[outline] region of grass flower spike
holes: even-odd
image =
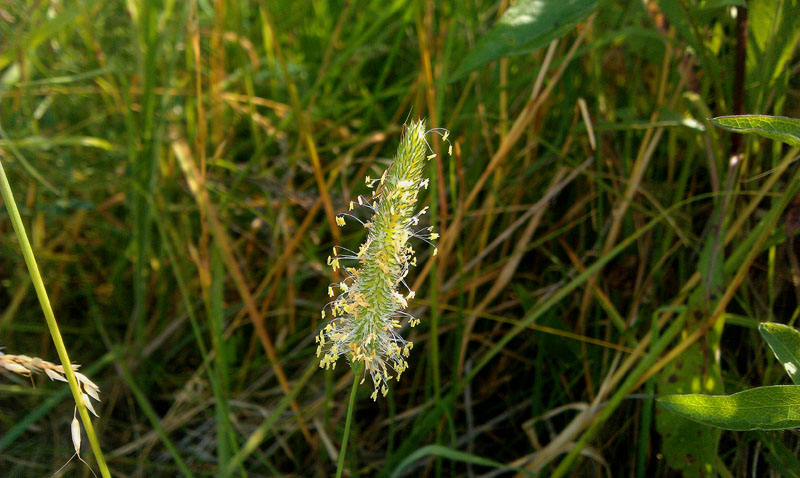
[[[349,213],[338,214],[336,221],[339,226],[344,226],[348,217],[361,223],[368,231],[367,239],[356,252],[336,246],[327,262],[334,270],[343,269],[347,277],[341,282],[330,286],[327,291],[332,298],[337,290],[339,295],[321,310],[324,319],[329,311],[333,317],[316,338],[318,344],[317,355],[323,368],[334,368],[339,357],[345,354],[351,363],[362,362],[370,375],[375,389],[372,396],[375,401],[379,391],[385,397],[393,371],[397,380],[408,367],[406,360],[414,344],[403,339],[397,331],[405,319],[412,328],[420,321],[404,311],[414,294],[404,280],[411,266],[416,266],[416,258],[409,240],[416,237],[432,245],[431,241],[437,238],[431,227],[418,228],[419,219],[428,208],[415,212],[419,190],[428,186],[428,179],[422,176],[426,161],[434,157],[425,139],[427,132],[438,133],[447,141],[448,132],[441,130],[426,131],[424,119],[406,126],[395,160],[379,179],[366,178],[368,187],[378,187],[370,200],[359,195],[357,204],[371,211],[373,217],[366,223]],[[353,210],[357,202],[351,202],[349,209]],[[351,262],[357,267],[347,267]]]

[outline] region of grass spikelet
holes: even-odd
[[[25,355],[13,355],[0,352],[0,368],[24,376],[29,377],[34,373],[44,372],[50,380],[67,382],[63,366],[36,357],[32,357]],[[82,397],[87,397],[83,400],[87,405],[88,409],[97,416],[89,402],[88,396],[100,402],[99,393],[101,389],[87,377],[81,373],[76,371],[75,374],[79,384],[82,388]],[[76,370],[81,366],[77,364],[72,364],[72,368]]]
[[[372,218],[365,223],[349,213],[339,214],[336,219],[338,226],[344,226],[348,217],[358,221],[368,229],[367,239],[356,252],[335,246],[328,263],[334,270],[343,269],[346,274],[345,280],[329,287],[329,295],[333,296],[336,289],[339,295],[322,310],[322,317],[329,310],[333,317],[316,338],[318,344],[317,353],[322,368],[335,368],[339,356],[346,355],[350,363],[362,362],[372,381],[375,389],[371,397],[376,400],[379,392],[385,396],[388,391],[388,382],[393,375],[398,379],[408,366],[406,360],[413,346],[412,342],[406,341],[397,331],[405,319],[412,328],[420,321],[404,311],[414,294],[404,280],[411,266],[416,265],[414,250],[409,243],[410,238],[418,238],[428,243],[437,237],[430,227],[418,229],[419,219],[428,208],[415,212],[419,190],[427,186],[429,179],[422,177],[426,161],[430,159],[424,120],[418,120],[405,127],[395,160],[379,179],[367,178],[367,186],[377,187],[371,199],[358,197],[358,205],[372,212]],[[357,267],[342,267],[344,261],[357,263]],[[440,135],[442,130],[433,130]]]
[[[35,373],[44,372],[50,380],[55,381],[68,382],[63,366],[36,357],[0,353],[0,368],[29,378]],[[99,394],[100,390],[98,386],[83,374],[77,371],[81,365],[72,363],[72,367],[75,372],[75,377],[81,389],[81,399],[84,405],[93,415],[98,416],[91,402],[90,398],[100,402]],[[89,468],[93,476],[97,476],[80,455],[81,441],[81,427],[76,415],[77,411],[76,406],[70,425],[70,431],[75,453],[60,469],[55,472],[54,476],[61,472],[75,456]]]

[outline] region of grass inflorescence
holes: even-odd
[[[432,226],[419,228],[420,218],[427,210],[427,206],[415,213],[419,191],[427,188],[429,181],[423,174],[426,161],[432,159],[426,139],[425,121],[420,119],[406,126],[395,160],[379,179],[366,178],[367,186],[378,187],[370,200],[359,195],[357,203],[373,213],[367,223],[348,213],[338,215],[335,222],[340,226],[345,226],[347,216],[360,223],[369,231],[366,240],[356,252],[336,246],[327,261],[334,271],[342,269],[346,276],[344,280],[329,286],[328,293],[332,297],[337,289],[340,294],[323,308],[321,317],[325,318],[328,310],[333,317],[316,338],[317,356],[321,356],[320,367],[334,368],[339,357],[345,354],[351,363],[362,361],[376,388],[371,396],[375,401],[379,392],[385,396],[388,391],[388,382],[391,378],[390,369],[394,371],[396,380],[408,368],[407,360],[414,343],[404,339],[398,332],[404,319],[411,328],[419,324],[419,319],[404,311],[415,294],[405,281],[409,268],[416,265],[415,251],[409,240],[415,237],[429,243],[438,237]],[[350,202],[350,210],[355,209],[355,202]],[[357,267],[347,266],[353,261]]]
[[[44,372],[50,380],[56,381],[67,382],[64,367],[42,359],[37,357],[32,357],[25,355],[18,355],[6,354],[0,351],[0,368],[28,377],[32,376],[32,374]],[[96,416],[98,416],[90,402],[89,397],[100,402],[99,394],[100,390],[98,386],[83,374],[76,370],[81,366],[77,364],[72,364],[73,371],[75,369],[75,376],[82,389],[81,397],[88,410]]]

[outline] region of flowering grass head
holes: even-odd
[[[327,262],[334,270],[343,269],[346,275],[343,281],[329,286],[328,292],[331,297],[338,295],[321,310],[323,319],[329,313],[333,316],[316,338],[318,344],[317,355],[323,368],[335,368],[339,356],[346,355],[351,363],[362,362],[374,385],[373,400],[377,399],[378,392],[385,396],[388,391],[388,382],[393,375],[398,379],[408,366],[406,360],[414,344],[397,333],[404,320],[412,327],[420,323],[418,319],[404,311],[415,294],[404,280],[410,267],[416,265],[415,251],[409,241],[415,237],[429,244],[438,237],[431,227],[419,228],[419,220],[428,207],[416,211],[419,190],[428,186],[428,179],[423,176],[427,160],[435,157],[425,139],[428,133],[440,134],[447,142],[448,132],[440,129],[425,131],[425,120],[418,120],[405,127],[396,158],[379,179],[366,178],[367,185],[377,189],[371,198],[358,197],[357,204],[373,213],[366,223],[349,213],[338,214],[336,221],[339,226],[344,226],[348,217],[359,222],[369,231],[366,240],[357,251],[336,247]],[[357,202],[350,202],[350,211],[355,208]]]

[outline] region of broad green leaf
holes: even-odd
[[[508,56],[529,53],[545,45],[570,31],[596,8],[599,0],[520,0],[508,8],[490,31],[480,39],[463,61],[450,80],[456,80],[492,61]]]
[[[790,385],[778,385],[757,388],[730,395],[672,395],[659,398],[658,403],[666,409],[695,421],[715,427],[731,430],[776,430],[800,427],[800,386]]]
[[[403,470],[412,463],[428,456],[437,456],[455,461],[474,464],[506,470],[512,470],[529,476],[533,476],[533,474],[524,469],[514,466],[507,465],[485,458],[468,453],[452,449],[439,445],[427,445],[417,450],[404,459],[397,467],[390,477],[394,478],[402,475]]]
[[[759,326],[759,331],[770,347],[778,360],[783,366],[791,378],[795,385],[800,385],[800,332],[791,327],[782,324],[772,323],[761,323]]]
[[[740,115],[738,116],[723,116],[714,118],[710,120],[715,125],[734,132],[743,133],[753,133],[771,139],[784,142],[792,146],[800,146],[800,120],[786,117],[759,115]]]
[[[655,421],[656,429],[661,437],[661,453],[669,466],[677,470],[686,478],[698,478],[708,476],[715,463],[721,431],[701,424],[683,417],[678,417],[664,410],[656,409]],[[678,359],[671,362],[657,377],[657,389],[659,394],[714,393],[724,393],[718,367],[713,360],[715,354],[708,352],[718,348],[718,333],[712,331],[706,339],[692,345]]]

